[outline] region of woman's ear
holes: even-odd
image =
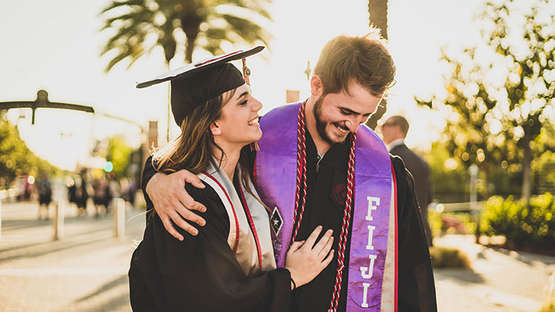
[[[213,136],[216,136],[221,135],[222,132],[221,129],[217,123],[218,122],[213,122],[210,126],[210,131],[211,131]]]

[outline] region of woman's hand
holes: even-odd
[[[205,188],[199,177],[184,169],[171,174],[156,173],[148,182],[146,186],[146,191],[153,204],[154,208],[159,216],[165,228],[171,235],[179,240],[184,240],[183,236],[174,228],[171,221],[190,234],[194,236],[198,234],[198,230],[185,220],[204,226],[206,222],[202,217],[192,212],[193,209],[202,212],[206,212],[206,207],[196,201],[189,195],[185,189],[185,183],[189,183],[198,188]]]
[[[292,279],[297,287],[299,287],[308,283],[314,279],[332,260],[335,252],[331,250],[333,243],[333,232],[331,229],[326,232],[320,240],[316,242],[317,239],[322,230],[322,226],[318,226],[311,234],[306,241],[297,241],[292,243],[286,257],[286,263],[285,267],[290,271]]]

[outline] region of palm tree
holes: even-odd
[[[272,0],[112,0],[110,4],[102,10],[100,14],[106,17],[101,31],[107,30],[116,31],[105,44],[101,54],[114,53],[105,70],[110,71],[116,64],[124,60],[129,59],[128,67],[132,66],[134,62],[157,47],[163,47],[165,60],[167,64],[174,58],[178,45],[183,44],[185,48],[185,62],[191,63],[194,48],[201,48],[213,54],[223,53],[221,46],[225,42],[233,44],[238,43],[252,44],[261,40],[266,46],[271,35],[253,20],[271,21],[271,18],[265,6]],[[185,42],[180,42],[177,34],[180,30],[185,36]]]
[[[388,3],[387,0],[369,0],[368,3],[370,19],[369,24],[379,29],[381,35],[384,39],[388,39],[387,18]],[[387,110],[387,104],[386,99],[382,100],[375,113],[370,117],[366,123],[370,128],[375,129],[378,122]]]
[[[194,48],[201,48],[213,54],[223,53],[222,44],[233,44],[238,43],[253,44],[260,41],[267,46],[271,36],[256,20],[263,22],[271,21],[271,17],[266,7],[272,0],[111,0],[110,4],[101,11],[100,15],[105,17],[104,25],[100,30],[114,32],[104,46],[101,55],[110,54],[110,60],[105,69],[107,73],[117,64],[124,60],[129,60],[127,68],[131,67],[137,60],[157,47],[162,47],[166,65],[174,58],[179,45],[184,45],[185,51],[185,61],[191,64]],[[167,138],[169,141],[169,132],[170,116],[168,103],[168,119]],[[186,40],[180,40],[179,32],[183,33]]]

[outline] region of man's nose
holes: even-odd
[[[367,120],[362,116],[353,116],[353,117],[347,120],[346,125],[349,129],[353,133],[357,131],[359,126]]]

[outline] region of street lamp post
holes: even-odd
[[[0,110],[5,110],[13,108],[31,108],[32,112],[32,124],[36,123],[35,122],[35,113],[37,108],[48,108],[65,109],[81,111],[92,113],[95,112],[93,107],[84,105],[72,104],[69,103],[51,102],[48,99],[48,92],[45,90],[39,90],[37,93],[37,98],[33,101],[18,101],[0,102]]]
[[[476,221],[475,239],[476,243],[479,243],[480,234],[480,212],[477,206],[477,188],[479,168],[476,164],[472,164],[469,168],[470,178],[470,203],[471,213],[473,214]]]

